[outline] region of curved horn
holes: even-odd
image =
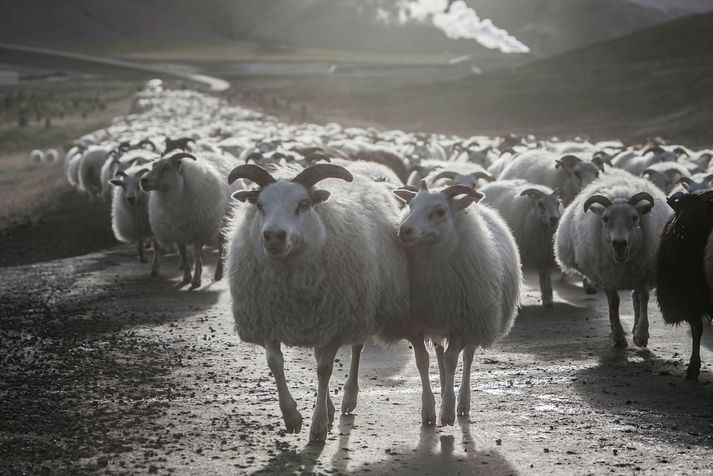
[[[315,151],[308,154],[304,157],[304,160],[311,164],[318,162],[321,160],[323,160],[327,162],[331,162],[330,158],[326,155],[324,153],[318,152]]]
[[[654,199],[650,193],[646,192],[639,192],[634,195],[628,200],[628,204],[632,206],[636,206],[640,202],[644,200],[649,202],[653,207],[654,203]]]
[[[193,154],[186,152],[180,152],[168,157],[168,158],[173,161],[177,161],[182,159],[184,158],[188,158],[192,160],[197,160],[197,159]]]
[[[661,146],[657,145],[656,145],[646,148],[642,153],[642,155],[646,155],[647,153],[652,152],[658,154],[662,152],[664,152],[664,150]]]
[[[482,198],[485,196],[473,188],[463,185],[454,185],[441,190],[440,192],[447,196],[449,199],[459,195],[465,194],[471,196],[478,198]]]
[[[298,183],[309,189],[315,185],[319,181],[329,178],[336,178],[350,182],[353,180],[352,174],[344,167],[333,164],[315,164],[305,169],[292,179],[292,182]]]
[[[606,208],[612,205],[610,199],[602,195],[594,195],[585,200],[584,207],[585,214],[593,204],[597,203],[602,205]]]
[[[262,188],[272,183],[276,182],[275,178],[265,169],[255,164],[244,164],[234,168],[230,173],[228,179],[228,183],[231,184],[237,180],[243,178],[253,181]]]
[[[137,144],[137,147],[141,147],[144,145],[148,145],[150,146],[152,151],[157,151],[156,146],[152,141],[147,138],[145,139],[144,139]]]
[[[261,153],[257,152],[253,152],[247,156],[245,160],[246,164],[250,162],[251,160],[257,163],[258,162],[265,158],[264,157]]]
[[[710,174],[703,178],[703,181],[710,182],[712,182],[713,180],[713,174]]]
[[[641,176],[652,175],[658,173],[656,170],[650,168],[646,168],[641,174]]]
[[[683,184],[690,185],[695,183],[694,180],[689,177],[683,176],[682,176],[674,183],[679,184]]]
[[[120,170],[115,173],[115,177],[119,176],[120,177],[127,177],[126,173],[124,171]]]
[[[476,180],[482,179],[490,182],[495,180],[495,178],[489,174],[485,172],[481,171],[477,171],[470,175],[472,175]]]
[[[444,170],[442,171],[441,171],[437,174],[431,179],[431,183],[435,183],[438,180],[442,178],[450,179],[454,179],[457,174],[456,172],[449,170]]]
[[[534,198],[540,198],[545,196],[545,193],[541,190],[534,188],[529,188],[525,190],[523,190],[520,194],[520,196],[530,196]]]

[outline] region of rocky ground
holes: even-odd
[[[529,273],[523,307],[512,333],[496,349],[478,352],[474,366],[471,415],[450,427],[425,427],[420,424],[420,384],[411,351],[405,342],[387,349],[372,343],[364,351],[359,405],[355,415],[337,418],[325,445],[308,445],[307,438],[316,387],[315,363],[309,350],[289,349],[286,353],[287,376],[305,423],[300,435],[284,433],[274,384],[260,349],[241,343],[233,331],[227,282],[211,283],[194,292],[180,287],[176,256],[165,255],[160,279],[150,279],[147,266],[139,264],[130,247],[114,246],[88,255],[40,262],[30,265],[0,268],[0,474],[89,473],[225,474],[240,473],[474,474],[701,473],[713,471],[710,451],[713,441],[713,331],[706,329],[700,382],[683,380],[690,345],[687,327],[665,327],[654,303],[650,306],[652,327],[649,350],[612,348],[604,296],[586,296],[573,282],[555,278],[556,304],[552,311],[539,307],[536,277]],[[348,351],[340,352],[333,377],[333,395],[338,402],[348,370]],[[622,299],[622,316],[628,328],[634,321],[629,297]],[[79,227],[53,235],[59,244],[83,234]],[[3,256],[15,240],[33,241],[29,231],[19,238],[3,238]],[[431,378],[438,381],[434,358]]]

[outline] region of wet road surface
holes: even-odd
[[[226,282],[211,283],[196,291],[179,288],[175,256],[164,256],[161,279],[149,279],[147,266],[137,263],[130,247],[119,246],[94,254],[20,267],[0,268],[0,474],[76,473],[237,474],[247,473],[468,474],[704,473],[713,471],[713,385],[713,331],[705,329],[700,382],[683,381],[690,348],[688,327],[665,327],[652,299],[649,350],[612,347],[604,295],[586,296],[574,282],[554,277],[556,308],[544,311],[538,304],[539,292],[534,274],[528,274],[523,309],[511,334],[493,350],[476,352],[470,419],[459,419],[453,427],[423,427],[420,423],[420,385],[411,350],[405,342],[388,348],[372,343],[363,351],[359,403],[354,416],[337,417],[324,446],[307,444],[316,386],[315,362],[309,349],[289,349],[284,353],[287,380],[305,420],[300,435],[285,435],[272,379],[261,348],[242,344],[234,333]],[[331,387],[338,408],[350,356],[346,348],[338,355]],[[622,293],[622,321],[630,332],[634,317],[628,293]],[[437,367],[432,356],[431,376],[438,405]]]

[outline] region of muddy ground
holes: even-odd
[[[706,329],[700,382],[683,380],[690,345],[687,327],[665,327],[654,303],[650,306],[652,327],[649,349],[615,350],[611,344],[604,296],[586,296],[573,282],[556,277],[556,308],[542,310],[534,274],[528,274],[523,308],[512,332],[496,349],[478,352],[474,365],[471,415],[450,427],[425,427],[420,424],[420,384],[410,348],[404,343],[387,349],[371,343],[364,352],[359,405],[355,415],[336,419],[324,446],[306,444],[316,386],[313,357],[307,349],[289,349],[286,353],[287,376],[305,423],[300,435],[285,435],[276,398],[276,390],[260,348],[242,344],[234,333],[226,282],[208,283],[194,292],[180,287],[176,256],[165,255],[160,279],[150,279],[147,266],[139,264],[131,248],[97,241],[75,250],[66,243],[84,240],[86,222],[100,213],[70,197],[57,209],[71,226],[53,234],[43,222],[2,238],[2,262],[6,267],[21,243],[32,243],[41,260],[35,264],[0,268],[0,474],[126,473],[231,474],[249,473],[472,474],[700,473],[713,471],[713,331]],[[335,369],[332,388],[338,402],[348,370],[348,352],[341,351]],[[622,299],[623,320],[629,329],[634,321],[629,297]],[[70,258],[50,259],[93,249],[101,251]],[[432,359],[432,379],[437,389],[437,370]]]

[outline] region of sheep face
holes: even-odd
[[[618,263],[625,263],[641,246],[642,240],[641,217],[649,213],[653,207],[654,203],[653,199],[648,193],[641,193],[633,196],[629,201],[617,200],[612,203],[608,198],[598,195],[590,197],[585,203],[585,211],[592,211],[601,217],[601,239],[605,246],[611,253],[613,260]]]
[[[144,192],[141,190],[140,183],[141,177],[149,171],[144,168],[132,173],[127,174],[120,171],[115,178],[111,179],[109,183],[115,186],[122,187],[124,191],[124,198],[127,204],[132,207],[135,206],[140,196]]]
[[[657,187],[667,194],[672,190],[678,178],[680,178],[680,173],[676,170],[673,169],[664,171],[659,171],[648,169],[641,174],[645,177]]]
[[[457,185],[446,188],[439,192],[431,192],[427,190],[423,182],[422,187],[417,193],[411,190],[401,189],[395,190],[394,194],[402,201],[409,205],[404,210],[398,234],[399,238],[404,246],[408,248],[419,246],[431,247],[439,244],[456,245],[458,238],[455,228],[455,219],[457,214],[465,209],[473,203],[481,200],[485,195],[466,186]]]
[[[164,191],[179,187],[183,183],[182,168],[182,159],[187,158],[197,160],[193,155],[186,153],[178,153],[169,157],[163,158],[154,162],[151,170],[142,177],[140,181],[140,185],[141,189],[147,192],[152,191]]]
[[[302,255],[308,246],[312,250],[320,250],[326,239],[325,226],[314,209],[314,206],[326,200],[330,194],[323,190],[308,190],[300,184],[284,181],[279,181],[262,189],[258,195],[247,199],[257,207],[251,233],[256,252],[271,260],[284,260],[288,258]]]
[[[548,195],[537,189],[529,189],[522,192],[521,195],[526,196],[530,199],[531,205],[536,218],[542,225],[553,230],[557,228],[559,221],[564,210],[561,199],[560,192],[556,191]]]

